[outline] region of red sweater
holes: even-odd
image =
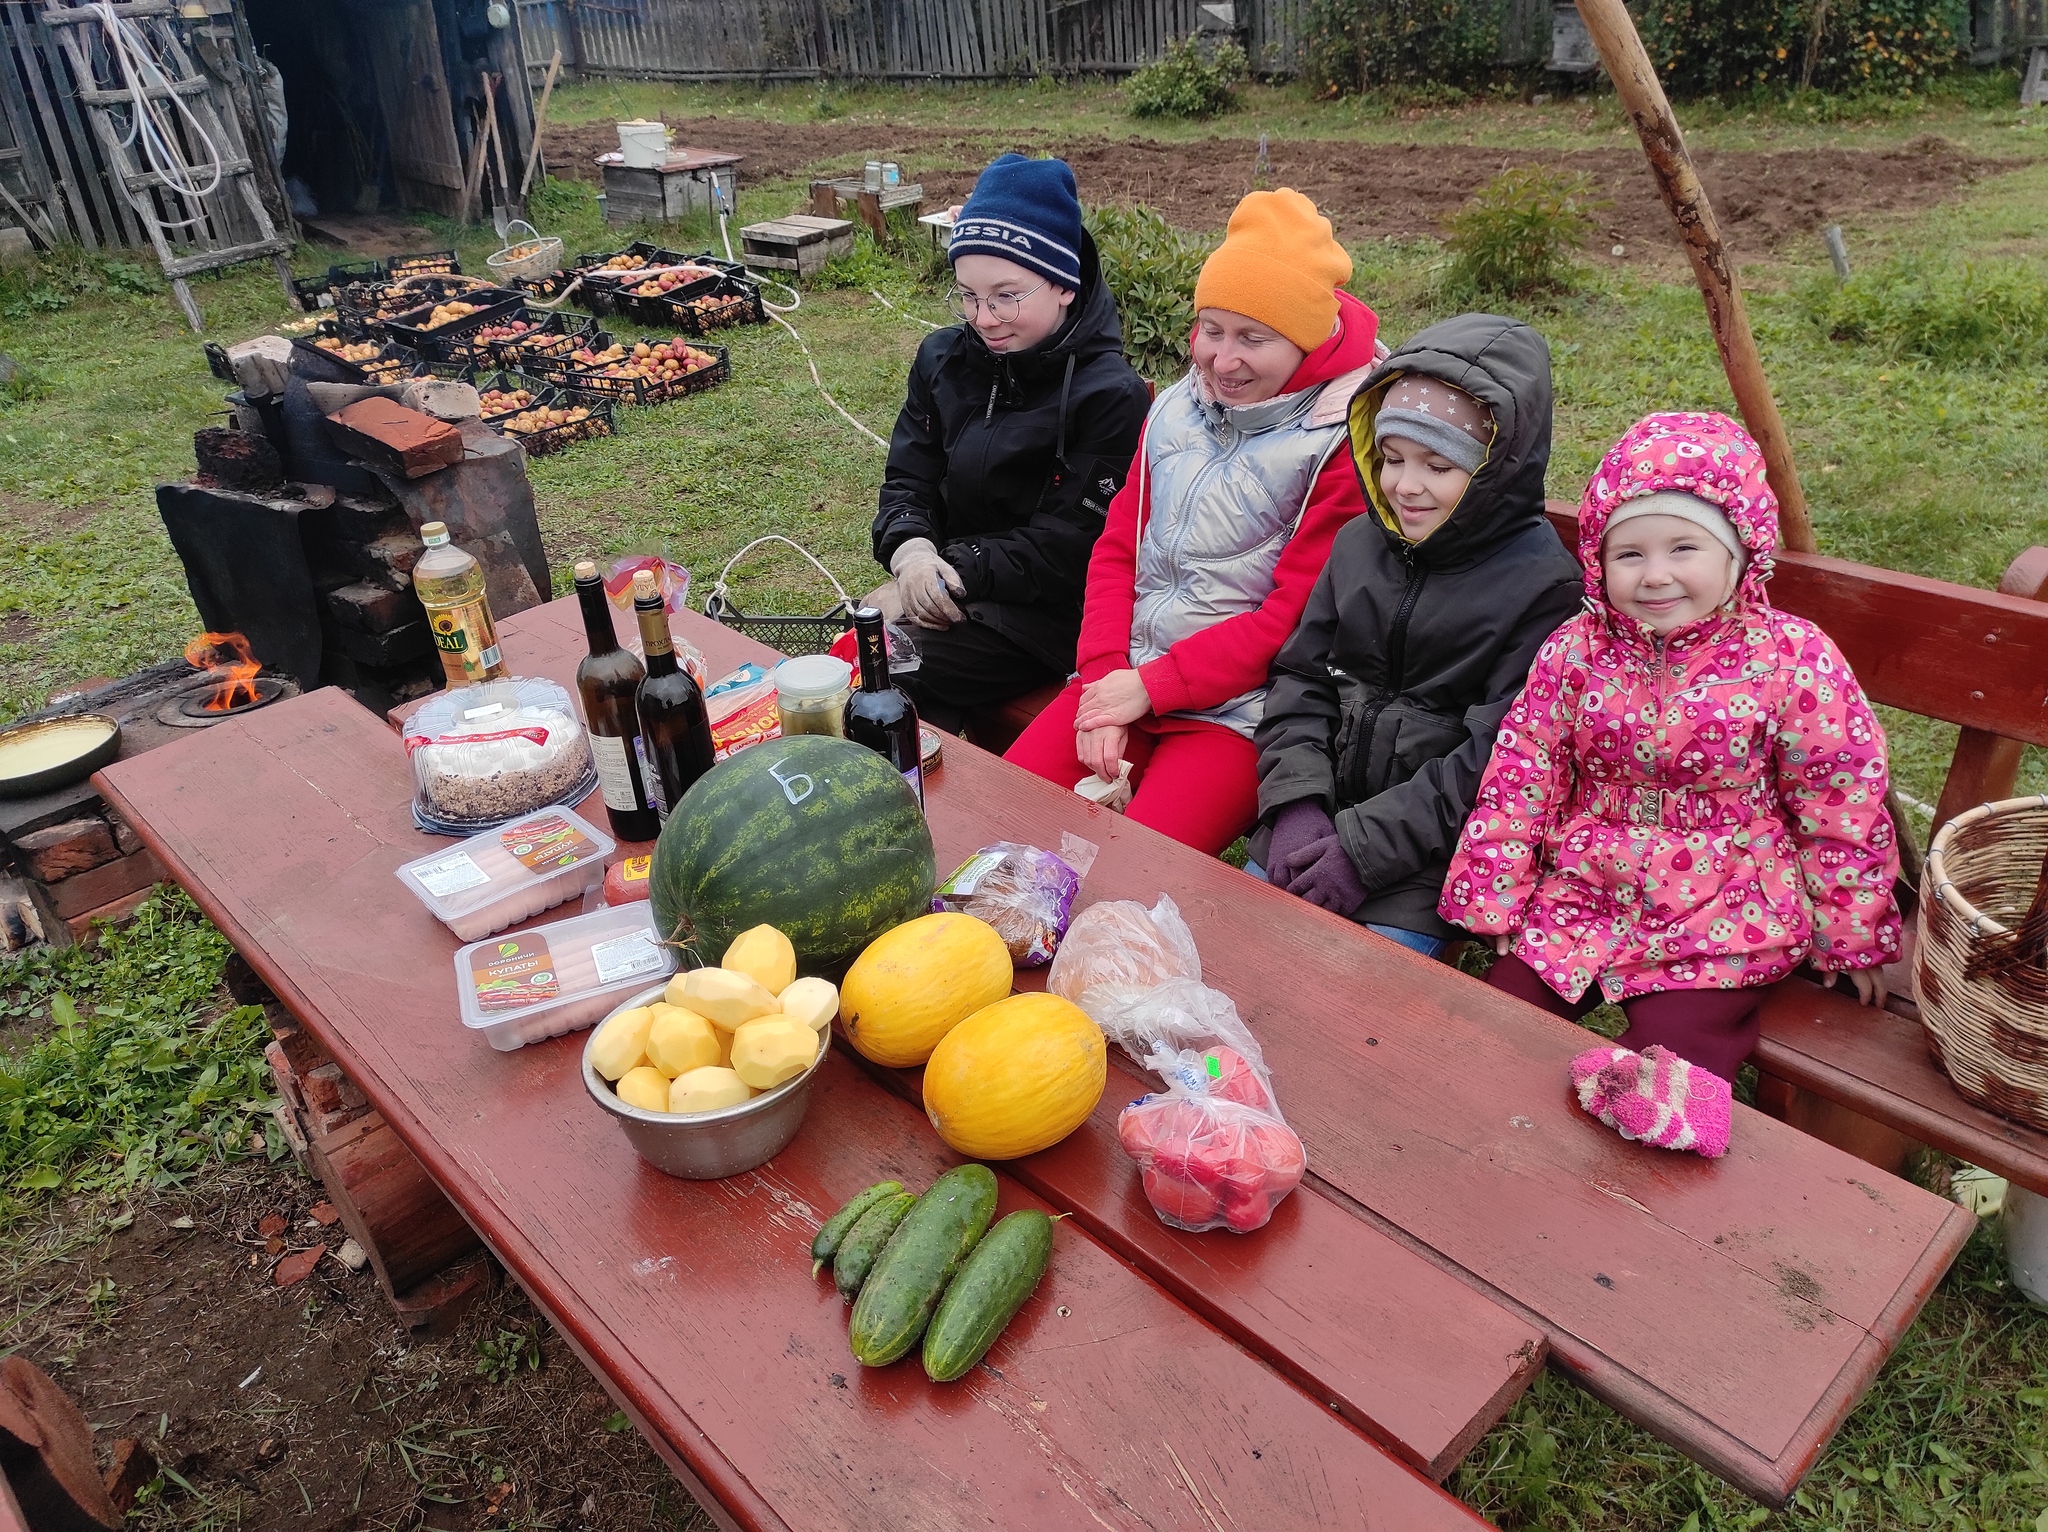
[[[1341,449],[1332,455],[1316,479],[1299,528],[1276,563],[1274,588],[1258,609],[1232,616],[1186,638],[1138,670],[1157,714],[1211,708],[1265,684],[1273,657],[1292,634],[1324,565],[1337,529],[1368,509],[1350,453]],[[1084,683],[1130,666],[1129,647],[1134,615],[1137,546],[1151,506],[1140,503],[1141,476],[1134,465],[1131,475],[1111,504],[1105,526],[1092,551],[1076,660]],[[1306,357],[1283,391],[1295,392],[1341,376],[1373,362],[1377,317],[1363,302],[1339,290],[1340,328],[1323,346]]]

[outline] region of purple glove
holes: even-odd
[[[1334,913],[1347,917],[1366,901],[1367,895],[1356,868],[1337,835],[1333,833],[1295,852],[1287,864],[1292,875],[1286,886],[1288,891],[1310,903]]]
[[[1283,807],[1275,818],[1266,860],[1267,878],[1271,885],[1286,889],[1291,876],[1285,865],[1294,854],[1310,844],[1324,839],[1335,833],[1334,822],[1315,799],[1302,799]]]

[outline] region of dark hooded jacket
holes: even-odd
[[[992,353],[969,324],[929,334],[918,351],[890,448],[873,531],[873,554],[885,567],[904,540],[927,537],[959,574],[976,615],[1052,669],[1072,671],[1089,559],[1110,503],[1130,471],[1151,394],[1124,357],[1119,319],[1090,236],[1082,234],[1081,283],[1061,329],[1035,347],[1012,355]]]
[[[1289,803],[1314,798],[1332,815],[1369,897],[1351,918],[1443,937],[1463,935],[1436,913],[1444,876],[1500,726],[1543,642],[1580,604],[1581,570],[1544,518],[1544,481],[1551,441],[1552,388],[1547,343],[1526,324],[1496,316],[1469,313],[1428,328],[1380,365],[1353,398],[1349,419],[1351,452],[1371,509],[1341,529],[1296,631],[1277,657],[1264,719],[1256,735],[1263,825]],[[1409,372],[1429,374],[1470,393],[1493,410],[1496,434],[1451,518],[1418,544],[1401,537],[1380,487],[1374,420],[1388,385]],[[1263,863],[1271,828],[1255,834],[1251,855]]]

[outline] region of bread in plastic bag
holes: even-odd
[[[938,886],[931,904],[934,912],[963,912],[985,921],[1001,935],[1017,967],[1039,967],[1051,961],[1068,929],[1073,901],[1096,853],[1095,845],[1065,832],[1060,855],[1021,843],[997,842],[980,849]]]
[[[1200,960],[1192,935],[1171,897],[1163,894],[1150,911],[1136,901],[1104,901],[1090,906],[1074,918],[1054,960],[1046,982],[1048,991],[1075,1002],[1109,1032],[1108,1018],[1167,979],[1200,977]]]

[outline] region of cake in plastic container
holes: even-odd
[[[404,741],[415,776],[414,818],[421,828],[437,833],[467,835],[499,827],[540,808],[578,803],[596,787],[595,767],[586,734],[567,691],[548,680],[516,678],[448,690],[430,697],[405,724]]]

